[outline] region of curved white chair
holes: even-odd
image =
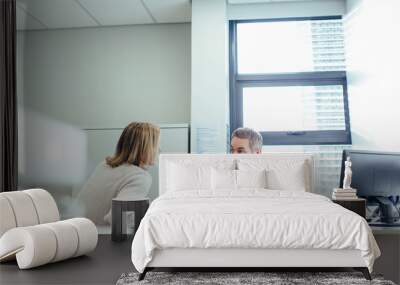
[[[97,244],[98,234],[96,226],[89,219],[83,218],[75,218],[63,221],[59,221],[59,213],[55,202],[51,195],[46,191],[42,189],[31,189],[31,190],[8,192],[0,193],[0,262],[10,260],[16,258],[18,265],[20,269],[26,269],[82,255],[94,250]]]

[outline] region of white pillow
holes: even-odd
[[[283,170],[282,169],[276,170],[278,169],[269,170],[267,173],[268,187],[269,189],[280,190],[303,191],[303,192],[307,191],[307,185],[305,177],[304,163],[303,166],[299,166],[295,168]]]
[[[203,166],[186,165],[173,163],[168,163],[167,191],[181,191],[197,189],[211,189],[211,167]]]
[[[224,189],[235,190],[243,188],[266,188],[267,184],[267,178],[265,169],[261,170],[237,170],[221,169],[217,169],[213,168],[211,172],[212,188],[213,190]]]
[[[220,169],[212,168],[212,172],[211,170],[212,176],[211,180],[212,182],[212,188],[213,190],[224,189],[236,190],[236,170],[226,169]]]
[[[260,170],[236,170],[237,180],[237,188],[267,188],[267,171],[264,169]]]
[[[311,187],[309,179],[310,171],[307,161],[303,159],[292,159],[288,158],[280,159],[266,159],[253,158],[249,159],[238,159],[237,163],[239,170],[258,170],[267,169],[267,188],[277,190],[304,191],[310,191]]]

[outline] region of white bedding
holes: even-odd
[[[269,190],[263,189],[243,189],[239,191],[218,190],[218,192],[204,191],[190,191],[168,192],[154,201],[142,221],[134,238],[132,246],[132,262],[140,273],[152,259],[154,249],[177,248],[256,248],[323,249],[356,249],[360,251],[367,267],[372,271],[374,261],[380,254],[378,246],[366,221],[356,214],[339,206],[323,196],[306,192]]]

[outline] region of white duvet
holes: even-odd
[[[378,246],[366,221],[356,214],[339,206],[323,196],[305,192],[251,189],[236,191],[201,192],[195,191],[183,191],[166,193],[154,201],[142,221],[134,238],[132,246],[132,262],[140,273],[152,259],[154,249],[177,248],[278,248],[303,249],[359,249],[367,267],[371,272],[374,261],[380,254]]]

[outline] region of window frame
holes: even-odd
[[[320,71],[285,73],[247,74],[238,74],[237,69],[237,24],[244,23],[255,23],[266,22],[289,21],[320,20],[325,20],[342,19],[342,16],[329,16],[327,17],[284,18],[274,19],[250,20],[229,20],[229,86],[230,90],[229,94],[230,114],[230,134],[237,128],[243,126],[243,88],[260,86],[264,87],[273,86],[308,86],[341,85],[343,88],[343,101],[345,124],[345,130],[324,130],[314,131],[278,132],[274,131],[270,132],[260,132],[263,138],[263,145],[339,145],[352,143],[351,135],[349,109],[348,102],[346,71]]]

